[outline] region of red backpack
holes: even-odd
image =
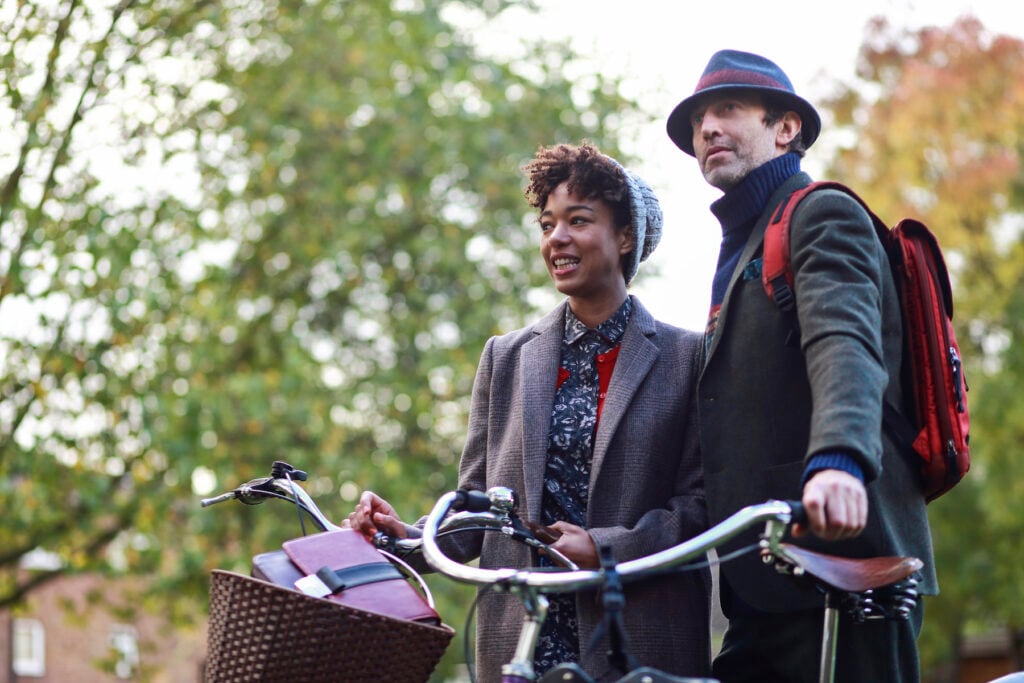
[[[792,266],[790,260],[789,227],[793,212],[802,199],[816,189],[829,188],[843,191],[858,201],[870,215],[887,254],[900,298],[904,338],[904,358],[905,405],[902,409],[885,402],[882,421],[894,438],[919,456],[926,500],[930,502],[957,484],[969,469],[969,417],[967,405],[967,387],[959,349],[952,326],[953,302],[948,272],[937,240],[925,225],[912,219],[904,219],[890,230],[852,190],[837,182],[815,182],[793,193],[776,211],[766,230],[764,241],[762,279],[766,291],[782,312],[795,313]]]

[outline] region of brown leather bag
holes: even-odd
[[[356,609],[360,609],[393,618],[439,626],[441,619],[427,598],[409,582],[406,574],[411,573],[414,579],[422,582],[412,569],[404,565],[405,574],[360,533],[350,528],[310,535],[285,542],[282,550],[263,553],[253,558],[253,577],[295,589],[307,594],[328,599]]]

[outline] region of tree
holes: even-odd
[[[857,139],[856,145],[840,145],[828,173],[857,187],[880,216],[894,218],[905,215],[921,218],[934,229],[947,254],[954,281],[957,335],[964,343],[972,412],[972,470],[965,482],[930,507],[942,594],[929,604],[922,651],[927,663],[948,659],[953,671],[962,636],[974,628],[1002,623],[1018,634],[1024,626],[1024,612],[1017,598],[1024,590],[1019,539],[1024,524],[1016,512],[1024,471],[1013,452],[1024,431],[1024,405],[1013,387],[1021,385],[1024,353],[1020,319],[1024,261],[1020,238],[1024,226],[1021,160],[1024,124],[1024,41],[987,31],[977,20],[966,16],[947,29],[929,27],[913,32],[893,30],[883,18],[870,22],[858,64],[859,83],[843,86],[827,104],[839,129],[837,140]]]
[[[39,582],[68,570],[112,570],[146,574],[176,598],[162,605],[183,618],[204,598],[210,568],[246,570],[249,557],[300,533],[289,510],[199,509],[198,495],[267,474],[272,460],[284,459],[311,472],[310,488],[330,515],[343,515],[363,487],[379,490],[413,518],[454,484],[475,364],[486,337],[521,324],[543,279],[518,169],[539,145],[590,138],[614,154],[619,122],[630,106],[602,76],[575,83],[562,74],[574,56],[562,47],[532,46],[527,68],[480,56],[459,26],[462,16],[494,17],[511,3],[297,1],[88,4],[74,1],[16,7],[3,13],[1,115],[17,133],[16,146],[0,150],[6,180],[0,198],[0,321],[17,321],[0,327],[0,497],[6,516],[0,535],[0,606],[13,604]],[[35,547],[57,554],[60,569],[24,573],[18,562]]]
[[[0,606],[16,602],[35,586],[62,571],[95,567],[145,541],[132,532],[153,526],[156,499],[164,495],[168,448],[154,443],[152,408],[160,387],[162,316],[181,288],[175,268],[196,235],[195,210],[180,192],[151,171],[155,164],[172,170],[181,157],[175,140],[191,110],[199,108],[204,98],[186,55],[172,54],[176,37],[202,16],[208,3],[193,3],[186,11],[168,12],[123,1],[114,4],[72,2],[6,5],[2,15],[0,113],[6,130],[0,160],[5,176],[0,193],[0,317],[4,321],[0,338],[0,498],[6,512],[0,539]],[[57,554],[62,568],[26,573],[18,570],[22,557],[38,547]],[[177,71],[159,68],[170,60],[181,66]]]

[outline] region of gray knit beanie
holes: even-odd
[[[628,187],[631,224],[630,228],[633,234],[635,247],[633,251],[623,259],[625,280],[628,285],[638,272],[639,264],[648,258],[658,245],[662,234],[663,216],[657,197],[649,185],[637,175],[627,170],[615,159],[607,157],[622,170]]]

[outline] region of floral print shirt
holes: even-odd
[[[594,439],[598,422],[601,384],[597,368],[600,356],[608,354],[612,361],[630,318],[632,301],[627,297],[621,307],[607,320],[593,330],[588,328],[567,308],[557,389],[551,420],[540,521],[546,526],[560,520],[585,528]],[[549,611],[541,631],[534,657],[535,673],[538,677],[559,663],[580,661],[580,647],[574,593],[549,594]],[[541,556],[540,566],[554,566],[550,559]]]

